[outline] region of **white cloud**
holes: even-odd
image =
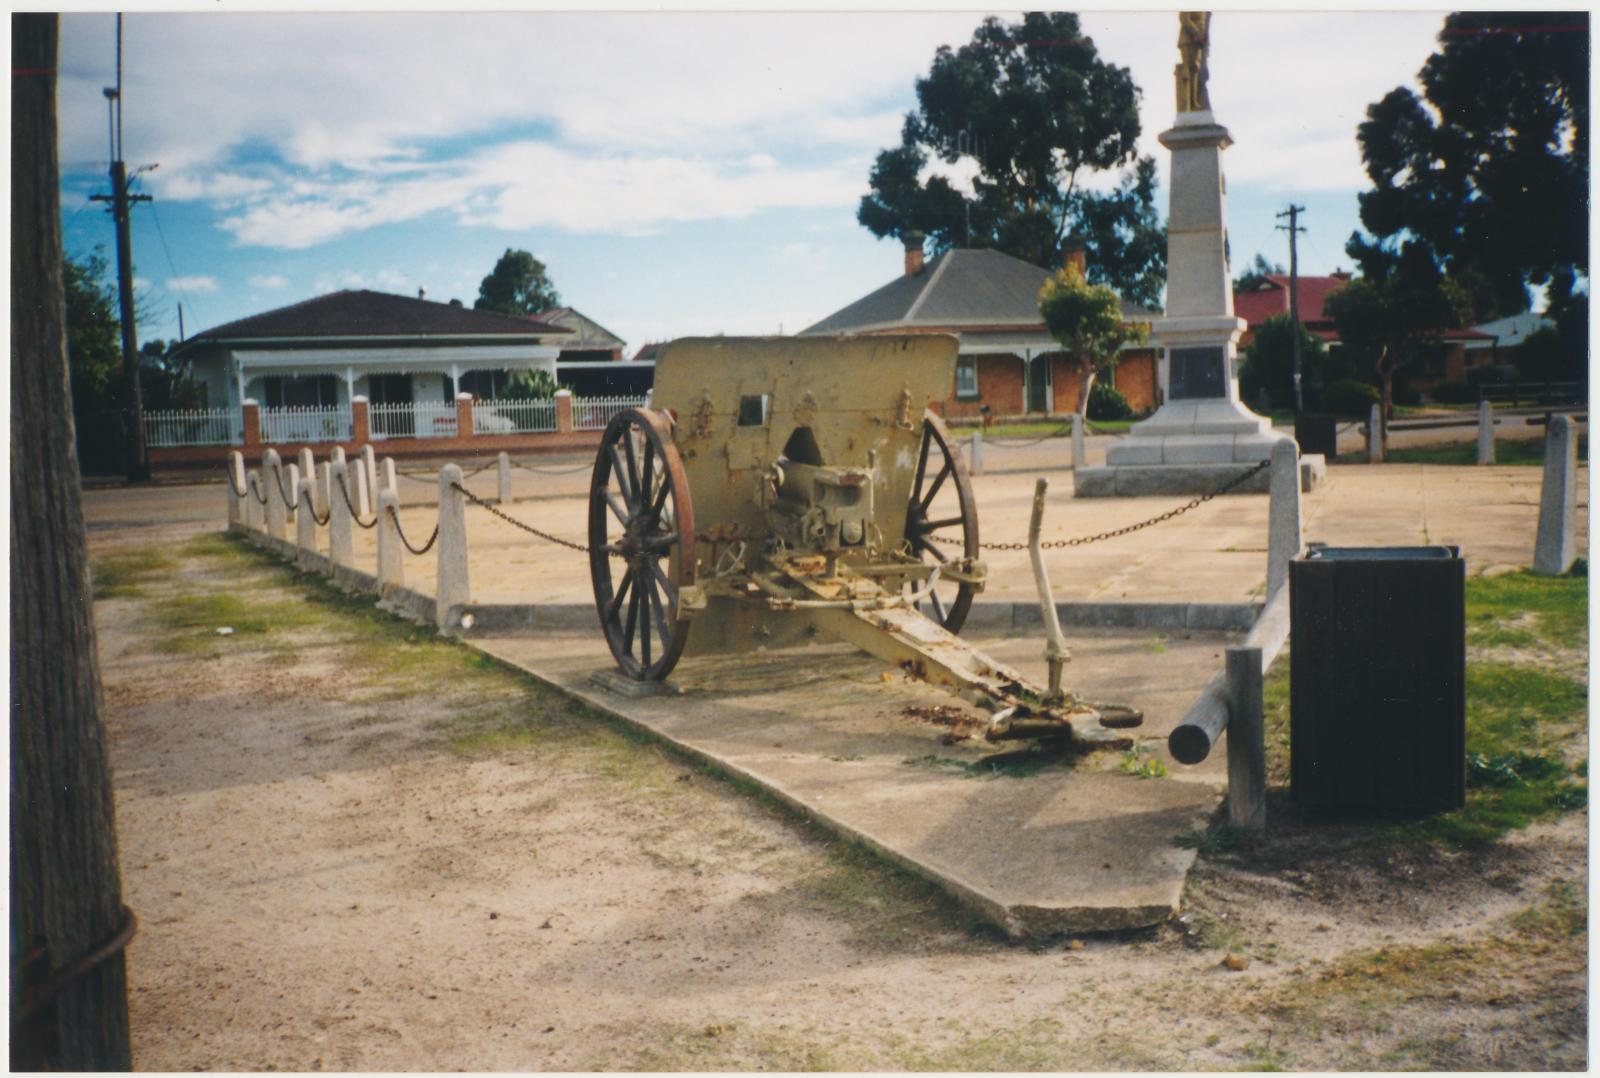
[[[319,274],[313,284],[313,293],[320,294],[347,289],[384,291],[401,294],[414,294],[417,286],[409,275],[394,269],[381,269],[371,274],[355,270]]]
[[[263,290],[273,290],[282,289],[288,286],[289,282],[288,278],[281,274],[252,275],[248,280],[248,284],[253,288]]]
[[[214,277],[207,275],[190,275],[166,278],[165,285],[169,291],[179,293],[215,293],[218,289],[218,283]]]

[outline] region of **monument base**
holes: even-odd
[[[1232,479],[1249,472],[1258,462],[1124,465],[1079,468],[1074,471],[1074,496],[1079,497],[1120,497],[1166,495],[1198,495],[1212,492]],[[1300,457],[1301,491],[1311,491],[1326,476],[1326,464],[1323,455],[1313,454]],[[1232,489],[1229,493],[1267,493],[1269,484],[1270,470],[1263,470]]]

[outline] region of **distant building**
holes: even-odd
[[[801,331],[801,335],[877,335],[919,333],[953,334],[960,341],[955,381],[942,409],[948,417],[974,417],[986,410],[992,417],[1070,413],[1076,407],[1079,379],[1077,364],[1046,329],[1038,309],[1038,294],[1053,271],[991,249],[952,249],[925,263],[919,239],[906,244],[905,274]],[[1137,413],[1155,409],[1158,381],[1155,349],[1139,346],[1121,351],[1111,381]],[[1151,322],[1161,314],[1124,302],[1121,311],[1127,322]]]
[[[623,360],[626,341],[574,308],[561,307],[544,310],[530,317],[540,322],[560,326],[571,331],[571,336],[561,339],[557,367],[558,380],[580,396],[641,396],[653,386],[654,361]]]

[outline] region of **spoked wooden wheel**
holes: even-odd
[[[604,431],[591,482],[589,513],[589,539],[591,572],[598,613],[608,644],[622,671],[639,680],[663,680],[677,662],[686,641],[690,624],[678,618],[680,589],[693,584],[695,572],[694,527],[687,480],[664,414],[645,409],[626,409],[615,416]]]
[[[935,414],[926,414],[915,480],[907,510],[905,537],[912,553],[925,560],[944,564],[963,558],[976,559],[979,552],[977,515],[967,465],[958,452],[953,450],[947,428]],[[966,618],[976,590],[972,584],[940,580],[922,607],[949,632],[958,632]]]

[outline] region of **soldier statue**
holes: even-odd
[[[1211,14],[1207,12],[1179,12],[1180,32],[1178,42],[1181,60],[1175,69],[1177,98],[1177,111],[1181,113],[1207,110],[1210,106],[1207,85],[1209,72],[1207,64],[1209,23]]]

